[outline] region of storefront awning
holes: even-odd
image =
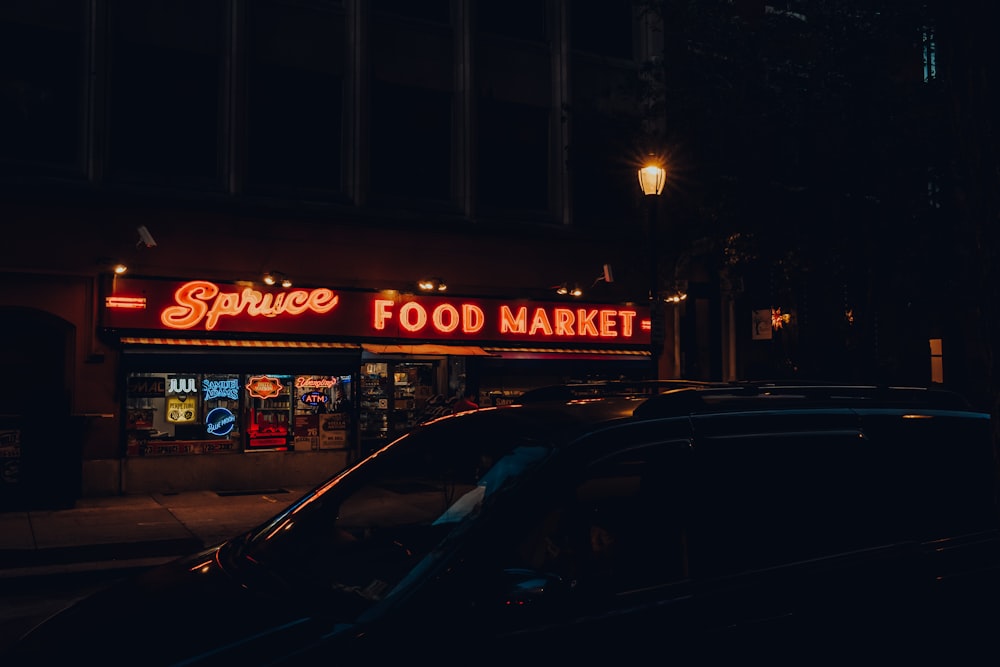
[[[344,374],[351,372],[361,360],[361,344],[318,341],[230,339],[214,338],[185,338],[129,337],[123,336],[120,340],[123,357],[131,372],[157,372],[165,369],[189,372],[250,372]]]
[[[345,343],[318,341],[290,341],[256,340],[200,339],[167,338],[149,337],[123,337],[120,342],[124,345],[147,346],[193,347],[237,348],[248,349],[326,349],[359,350],[361,345],[350,343]]]
[[[484,348],[477,346],[445,345],[431,344],[396,345],[377,344],[362,344],[363,352],[381,355],[441,355],[464,356],[492,356]]]

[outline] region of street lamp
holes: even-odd
[[[647,201],[648,213],[649,269],[649,288],[651,331],[650,351],[653,364],[653,380],[659,379],[659,359],[665,340],[662,302],[659,298],[658,255],[659,236],[656,215],[657,198],[662,192],[665,182],[666,170],[660,165],[650,163],[638,169],[638,178],[643,193]]]

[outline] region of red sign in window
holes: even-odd
[[[263,399],[271,398],[281,394],[284,388],[279,379],[266,376],[252,376],[246,386],[250,396]]]

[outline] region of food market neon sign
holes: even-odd
[[[522,306],[514,308],[502,303],[498,309],[499,335],[512,335],[610,338],[632,336],[637,312],[633,309],[614,308],[551,308]],[[441,334],[452,333],[459,329],[465,334],[481,333],[486,321],[485,311],[476,304],[462,304],[460,308],[444,302],[430,309],[417,302],[407,302],[398,307],[398,323],[403,330],[410,333],[419,333],[429,329]],[[389,320],[396,316],[397,303],[388,299],[377,299],[374,304],[374,328],[379,331],[386,329]]]

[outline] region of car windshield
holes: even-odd
[[[483,411],[443,418],[411,432],[336,477],[289,508],[251,536],[234,560],[241,567],[265,570],[269,576],[298,591],[307,590],[313,594],[340,593],[353,601],[357,614],[390,594],[460,523],[474,520],[495,497],[549,457],[551,445],[527,437],[511,422]]]

